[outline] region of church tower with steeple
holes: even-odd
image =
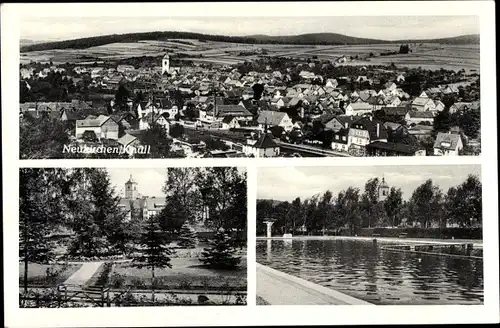
[[[171,72],[170,71],[170,58],[168,54],[165,54],[162,60],[162,74]]]
[[[389,194],[389,185],[388,185],[383,176],[381,183],[379,184],[378,191],[378,195],[379,201],[385,201]]]
[[[138,183],[134,181],[132,177],[132,175],[131,174],[129,179],[125,184],[125,198],[128,199],[136,199],[138,195],[137,188]]]

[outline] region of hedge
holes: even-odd
[[[397,237],[405,233],[407,238],[425,238],[448,239],[452,239],[453,236],[456,239],[482,239],[482,228],[362,228],[357,230],[357,236],[369,236],[378,235],[381,237]]]

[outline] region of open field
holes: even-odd
[[[358,56],[358,60],[347,62],[343,65],[389,65],[393,63],[399,66],[406,66],[411,68],[420,67],[428,69],[438,69],[443,68],[456,70],[465,69],[466,71],[479,70],[479,45],[461,45],[421,44],[412,45],[412,53],[386,56],[380,56],[380,53],[398,51],[399,44],[351,45],[328,46],[316,45],[307,46],[303,45],[280,45],[260,44],[256,45],[192,40],[169,40],[167,41],[142,41],[131,43],[115,43],[84,49],[50,50],[21,53],[21,63],[29,63],[31,60],[45,62],[51,61],[56,64],[68,62],[75,63],[87,62],[93,60],[117,60],[131,57],[150,56],[160,56],[166,52],[182,54],[187,57],[181,59],[197,62],[214,63],[226,65],[231,65],[248,60],[254,60],[259,57],[256,51],[263,50],[267,51],[267,55],[272,57],[281,56],[306,59],[313,58],[324,60],[334,60],[342,56]],[[240,56],[239,52],[256,52]],[[373,53],[374,57],[370,58],[370,53]]]

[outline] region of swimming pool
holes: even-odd
[[[483,261],[479,259],[458,258],[445,256],[421,254],[409,252],[398,252],[380,249],[383,243],[375,244],[371,241],[337,239],[319,240],[304,240],[287,239],[283,240],[257,240],[257,262],[281,271],[375,304],[441,304],[469,304],[478,305],[484,303],[483,270]]]

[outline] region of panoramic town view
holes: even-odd
[[[257,194],[257,305],[307,305],[336,304],[413,305],[484,304],[482,220],[482,189],[480,165],[462,165],[430,166],[417,166],[305,167],[259,168]]]
[[[19,228],[19,307],[24,308],[207,305],[245,305],[247,292],[247,262],[246,258],[247,220],[246,171],[240,168],[213,167],[209,168],[127,169],[79,168],[20,168]]]
[[[32,18],[21,30],[20,55],[20,148],[19,159],[72,158],[179,158],[405,156],[442,156],[479,155],[481,151],[479,51],[479,23],[477,17],[408,17],[404,18],[381,17],[336,17],[337,30],[323,31],[321,22],[332,22],[330,17],[300,18],[309,34],[270,36],[239,30],[235,36],[230,17],[217,18],[220,29],[211,28],[216,24],[208,18],[172,18],[169,22],[178,29],[144,32],[139,28],[155,22],[155,17],[146,20],[94,18],[92,22],[73,22],[85,26],[86,35],[40,28],[68,18]],[[109,27],[114,22],[132,32],[105,35],[91,26]],[[283,17],[258,23],[256,18],[248,18],[249,25],[262,26],[290,22],[290,18]],[[360,37],[361,29],[352,29],[353,21],[373,29],[372,38]],[[205,25],[210,33],[193,33],[189,24]],[[459,18],[454,29],[444,28]],[[321,33],[308,32],[314,24]],[[419,27],[428,34],[419,36]],[[134,26],[142,32],[133,33]],[[404,34],[391,35],[401,30]]]

